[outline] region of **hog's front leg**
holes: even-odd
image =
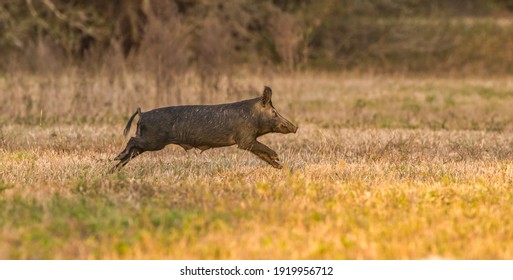
[[[283,166],[278,162],[279,160],[277,153],[273,150],[271,149],[267,146],[255,140],[255,141],[252,142],[245,145],[239,145],[240,148],[243,149],[251,151],[254,154],[271,165],[275,168],[281,169]]]

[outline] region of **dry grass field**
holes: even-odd
[[[117,78],[90,77],[71,72],[61,77],[11,76],[0,79],[0,258],[5,259],[433,259],[513,259],[513,114],[513,82],[507,78],[482,79],[460,78],[409,78],[392,76],[300,74],[284,76],[258,74],[218,80],[214,90],[206,90],[191,76],[172,86],[166,94],[159,92],[157,83],[143,76],[125,74]],[[274,169],[247,152],[234,147],[187,153],[177,146],[169,146],[162,151],[142,154],[119,173],[107,174],[114,156],[124,148],[123,128],[130,114],[140,105],[144,111],[157,106],[180,104],[229,102],[258,95],[265,84],[273,87],[273,104],[282,114],[300,127],[297,134],[263,136],[260,140],[277,151],[285,167],[281,170]]]

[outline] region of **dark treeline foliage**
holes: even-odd
[[[4,72],[19,70],[33,72],[57,71],[68,66],[78,66],[94,70],[98,68],[147,70],[177,73],[196,68],[206,75],[233,71],[233,67],[242,65],[263,66],[289,71],[305,69],[346,70],[389,72],[489,74],[513,73],[513,22],[507,17],[513,9],[513,0],[457,0],[453,1],[435,0],[250,0],[223,1],[219,0],[112,0],[1,0],[0,5],[0,69]]]

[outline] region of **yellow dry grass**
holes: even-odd
[[[124,119],[73,121],[81,115],[71,110],[70,116],[60,115],[60,107],[53,111],[55,119],[41,124],[3,123],[0,132],[0,258],[29,259],[279,259],[411,259],[444,258],[469,259],[513,259],[513,222],[511,216],[513,201],[513,133],[507,112],[513,100],[512,85],[508,79],[484,80],[452,80],[385,77],[347,77],[311,74],[297,77],[276,77],[270,82],[258,77],[242,78],[236,83],[269,84],[274,88],[275,105],[282,114],[294,120],[300,127],[296,135],[267,135],[260,140],[276,150],[285,166],[283,170],[273,169],[249,153],[234,147],[187,153],[178,147],[170,146],[162,151],[142,154],[118,174],[106,174],[114,163],[110,161],[124,146],[126,140],[121,135]],[[35,96],[54,93],[42,93],[29,86]],[[19,103],[13,103],[11,110],[24,108]],[[127,113],[136,101],[127,101]],[[107,98],[98,93],[91,98]],[[89,112],[101,111],[93,105]]]

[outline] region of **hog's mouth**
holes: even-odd
[[[280,125],[279,128],[279,132],[286,134],[289,133],[296,133],[298,127],[291,125]]]

